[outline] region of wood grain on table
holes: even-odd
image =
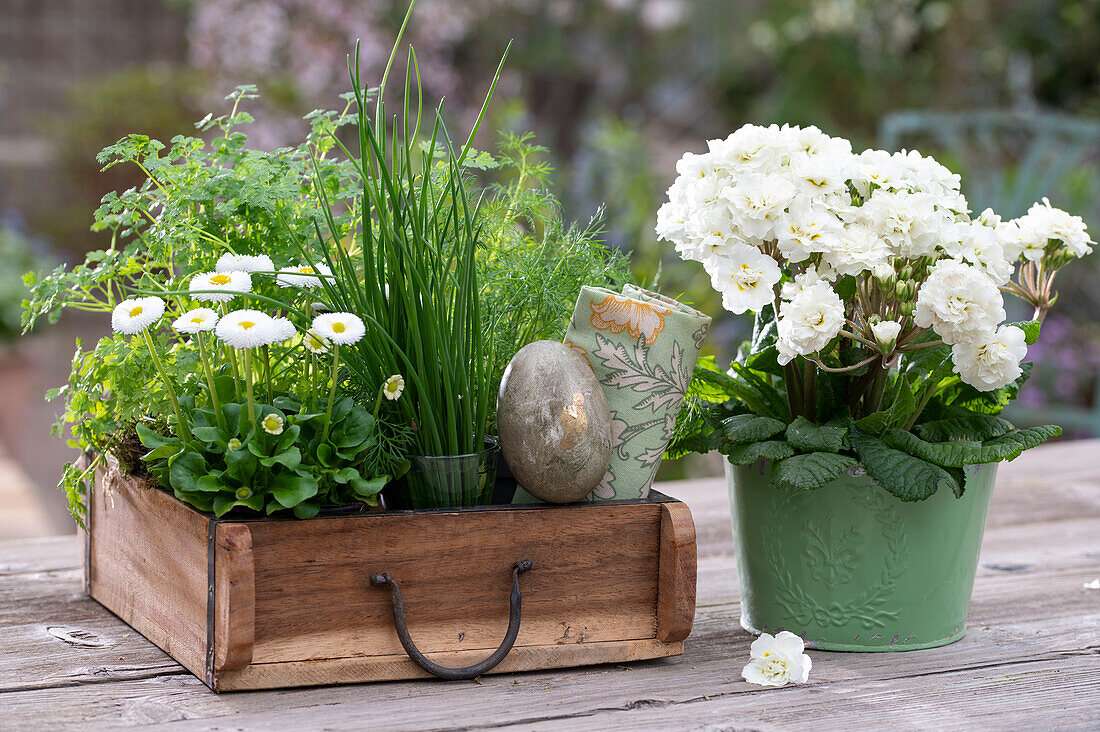
[[[1100,729],[1100,591],[1083,586],[1100,577],[1100,440],[1044,446],[1001,467],[982,551],[966,639],[945,648],[901,653],[850,654],[810,651],[814,666],[808,684],[773,690],[750,685],[739,678],[752,638],[739,627],[738,589],[724,482],[713,479],[662,484],[659,489],[686,501],[693,511],[699,543],[697,616],[683,656],[639,663],[483,677],[479,682],[424,681],[216,695],[179,665],[84,594],[81,584],[80,546],[75,536],[0,542],[0,729],[46,729],[152,725],[173,729],[411,729],[415,730],[738,729]]]

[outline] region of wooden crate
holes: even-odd
[[[680,654],[694,619],[696,566],[695,528],[686,504],[656,493],[647,500],[585,503],[565,506],[502,506],[424,511],[396,511],[310,519],[219,520],[200,513],[157,487],[110,470],[101,471],[89,498],[84,577],[89,594],[217,691],[301,686],[428,677],[405,653],[395,632],[390,590],[370,585],[371,574],[387,573],[401,584],[410,636],[431,661],[447,666],[473,665],[496,649],[507,632],[513,562],[530,558],[535,568],[521,576],[522,622],[515,646],[492,673],[632,661]]]

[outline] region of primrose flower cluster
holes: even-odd
[[[1046,198],[1017,220],[1005,221],[989,209],[972,219],[958,176],[933,159],[912,151],[891,154],[877,149],[854,153],[849,142],[811,128],[745,125],[725,139],[709,141],[707,153],[684,155],[677,165],[678,176],[658,214],[657,234],[674,245],[681,258],[701,262],[728,311],[738,314],[774,306],[777,316],[779,362],[784,365],[801,356],[821,365],[821,351],[839,335],[869,349],[888,365],[929,329],[952,348],[954,366],[963,381],[985,392],[1017,379],[1026,349],[1022,330],[1001,324],[1005,317],[1002,291],[1015,294],[1034,306],[1039,319],[1052,302],[1052,276],[1059,266],[1091,252],[1092,242],[1081,218],[1052,207]],[[1011,281],[1018,262],[1022,262],[1019,281]]]

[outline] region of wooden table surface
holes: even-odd
[[[0,729],[51,729],[149,725],[171,729],[413,729],[417,730],[750,729],[1100,729],[1100,591],[1083,586],[1100,577],[1100,440],[1045,446],[1002,466],[989,516],[966,638],[951,646],[925,651],[861,654],[810,651],[814,666],[807,685],[770,689],[749,685],[739,677],[752,638],[739,627],[738,587],[724,483],[713,479],[662,484],[661,490],[686,500],[695,515],[699,544],[698,605],[695,628],[681,657],[630,664],[483,677],[479,682],[426,681],[215,695],[175,662],[82,593],[80,547],[75,537],[0,542]]]

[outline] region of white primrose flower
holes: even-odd
[[[866,199],[872,194],[876,187],[891,190],[901,187],[905,175],[904,171],[890,153],[880,150],[868,149],[854,157],[851,179],[853,185],[858,193]]]
[[[274,263],[268,255],[241,255],[227,252],[218,259],[215,268],[215,273],[227,273],[237,271],[250,272],[270,272],[274,270]]]
[[[401,397],[405,387],[405,381],[402,375],[397,374],[388,378],[384,383],[382,388],[383,394],[387,400],[395,401]]]
[[[830,251],[839,246],[839,240],[843,235],[843,224],[837,215],[821,204],[817,204],[807,199],[799,198],[792,202],[787,213],[781,219],[776,228],[775,235],[780,251],[789,262],[796,263],[806,260],[814,253]]]
[[[804,653],[805,643],[800,637],[788,631],[782,631],[774,636],[764,632],[750,645],[750,661],[742,670],[742,677],[750,683],[763,686],[779,687],[791,683],[806,683],[812,664],[810,657]]]
[[[205,272],[192,277],[189,284],[190,296],[195,300],[214,302],[227,302],[240,294],[250,292],[252,288],[251,277],[248,272],[241,271],[221,272]]]
[[[263,430],[268,434],[277,436],[283,433],[284,429],[284,419],[276,413],[269,413],[259,422]]]
[[[215,329],[216,336],[232,347],[239,349],[254,348],[271,344],[273,335],[272,318],[265,313],[259,311],[244,309],[230,312],[220,319]]]
[[[838,334],[844,323],[845,315],[843,303],[839,297],[826,282],[818,282],[797,293],[792,299],[781,304],[777,325],[778,335],[777,342],[779,363],[785,365],[798,355],[809,355],[819,351]]]
[[[732,313],[740,314],[748,310],[757,312],[774,299],[773,287],[781,279],[781,271],[775,260],[754,247],[744,244],[739,244],[730,249],[727,255],[712,257],[702,263],[711,277],[712,285],[723,297],[723,306]]]
[[[879,189],[861,206],[850,211],[855,223],[863,224],[873,231],[887,244],[890,251],[897,256],[916,258],[930,255],[935,251],[943,227],[954,221],[936,207],[934,197],[925,193],[895,192]]]
[[[825,282],[828,278],[819,274],[817,267],[812,264],[804,271],[796,275],[792,281],[785,282],[782,286],[781,291],[781,298],[784,300],[791,300],[805,289],[814,285],[820,282]]]
[[[312,331],[320,337],[338,345],[351,345],[357,342],[365,335],[366,330],[363,320],[351,313],[339,312],[319,315],[312,321]]]
[[[801,196],[820,198],[846,196],[848,192],[846,181],[849,175],[848,158],[829,154],[820,154],[801,158],[791,164],[790,169],[791,179]]]
[[[994,332],[998,324],[1005,319],[1003,299],[997,286],[991,278],[979,269],[956,260],[944,259],[937,262],[917,293],[914,323],[921,328],[931,327],[948,345],[979,340]]]
[[[799,191],[792,182],[783,176],[754,174],[739,178],[735,186],[723,190],[722,195],[729,203],[730,208],[735,215],[737,229],[744,239],[753,243],[764,242],[775,238],[786,210]]]
[[[113,330],[124,335],[133,335],[144,331],[161,317],[165,311],[164,301],[158,297],[129,298],[119,303],[113,310],[111,322]]]
[[[1032,261],[1037,261],[1041,256],[1049,240],[1061,241],[1074,256],[1079,258],[1091,253],[1094,242],[1089,237],[1083,219],[1051,206],[1049,199],[1043,198],[1041,203],[1035,203],[1022,218],[1016,219],[1025,246],[1023,256]]]
[[[214,330],[219,318],[217,313],[209,308],[196,308],[182,314],[173,321],[173,328],[181,333],[192,334]]]
[[[892,254],[889,248],[880,238],[876,231],[865,225],[856,224],[845,227],[833,247],[822,254],[822,261],[839,275],[856,275],[868,270],[873,270],[888,260]]]
[[[980,269],[986,274],[999,286],[1008,282],[1014,270],[1014,259],[1009,259],[1006,255],[995,230],[975,220],[971,222],[957,222],[944,231],[943,249],[954,259],[960,259]]]
[[[1026,355],[1027,349],[1024,331],[1015,326],[1002,326],[990,338],[955,344],[952,349],[955,370],[963,381],[981,391],[990,391],[1004,386],[1016,380],[1022,373],[1020,363]]]
[[[895,321],[886,320],[871,324],[872,332],[879,346],[882,353],[887,354],[891,353],[895,346],[902,327],[900,322]]]
[[[302,263],[294,267],[286,268],[279,271],[276,281],[279,286],[286,287],[313,288],[321,286],[323,278],[332,275],[331,269],[322,263],[312,264]]]

